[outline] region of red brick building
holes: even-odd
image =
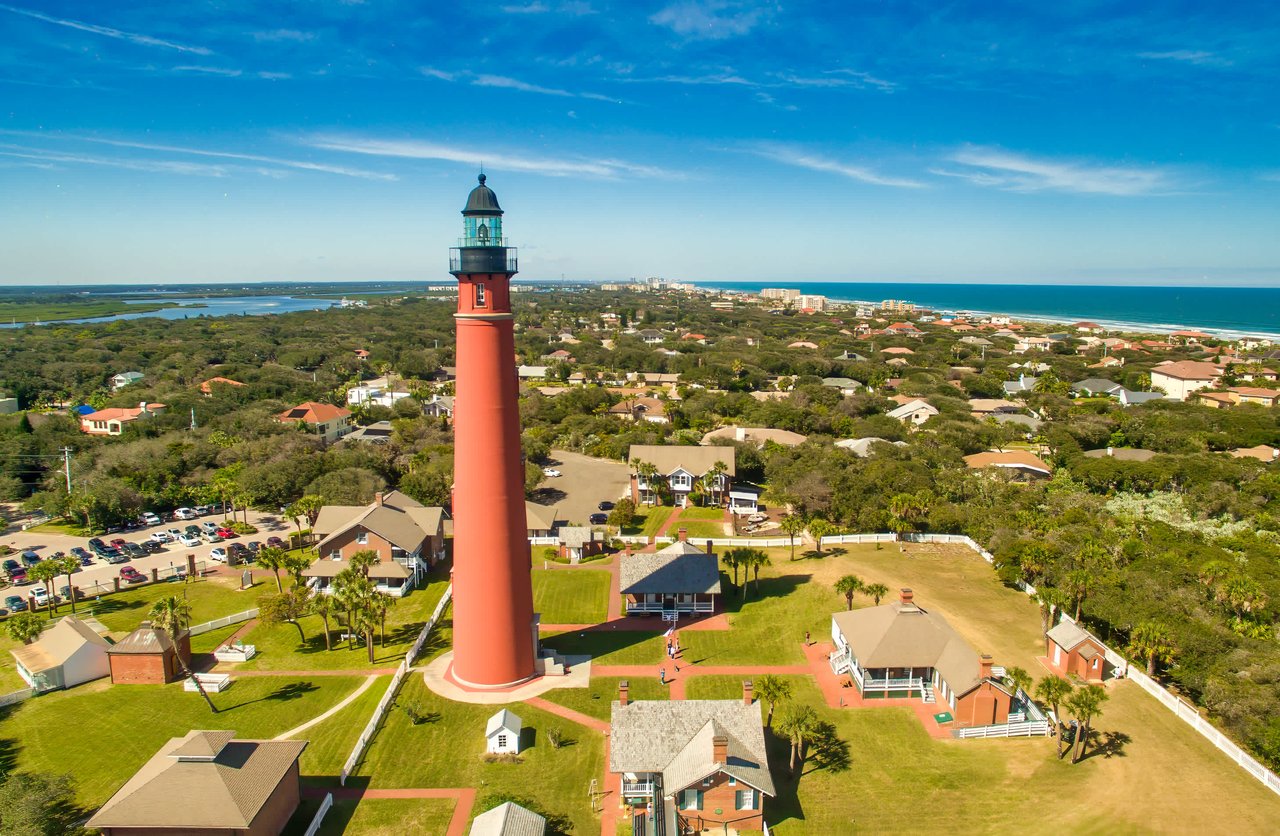
[[[1046,635],[1046,655],[1049,668],[1061,676],[1077,678],[1086,682],[1102,682],[1107,665],[1104,647],[1098,640],[1077,625],[1064,621],[1051,628]]]
[[[770,774],[759,705],[754,703],[751,682],[745,682],[742,700],[690,700],[630,701],[627,681],[619,685],[619,699],[611,705],[610,771],[621,776],[623,802],[664,824],[667,834],[710,829],[763,830],[763,797],[776,795]]]
[[[444,510],[438,507],[426,507],[398,491],[377,494],[373,503],[367,506],[324,506],[319,513],[313,531],[322,538],[315,547],[321,557],[303,572],[304,577],[316,579],[319,590],[329,589],[333,578],[347,566],[350,559],[356,552],[370,550],[378,553],[379,563],[370,569],[369,576],[378,585],[379,591],[400,597],[416,586],[422,576],[437,561],[444,557]]]
[[[163,684],[180,679],[191,660],[190,635],[186,630],[180,632],[176,646],[167,631],[143,622],[136,630],[107,650],[113,684]]]
[[[187,836],[278,836],[298,807],[300,794],[298,759],[307,745],[306,741],[235,740],[235,731],[192,731],[182,738],[172,738],[108,800],[85,825],[107,836],[154,836],[160,833]]]

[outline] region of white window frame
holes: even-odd
[[[355,543],[362,545],[366,545],[368,542],[368,533],[363,531],[356,534]]]
[[[485,284],[481,282],[475,284],[474,303],[475,307],[482,308],[487,307],[487,298]]]
[[[735,791],[735,809],[741,811],[756,810],[755,795],[755,789],[750,789],[741,790]]]
[[[506,734],[499,734],[497,737],[497,747],[501,749],[506,749],[508,745],[507,741],[508,739]]]
[[[333,560],[337,561],[342,559],[342,552],[338,549],[331,550],[329,557],[331,561]]]

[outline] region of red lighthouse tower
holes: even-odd
[[[499,689],[534,677],[538,629],[533,611],[529,554],[524,503],[524,464],[521,451],[517,399],[518,394],[509,282],[517,270],[516,249],[506,247],[502,232],[502,208],[482,173],[463,210],[464,236],[450,253],[450,271],[458,280],[454,490],[453,513],[455,522],[453,583],[454,639],[453,678],[464,686]]]

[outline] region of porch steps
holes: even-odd
[[[922,692],[922,702],[926,704],[935,704],[935,695],[932,687],[925,687]]]
[[[561,676],[565,675],[565,659],[553,650],[544,648],[541,652],[540,656],[535,662],[535,668],[538,675],[551,676]]]

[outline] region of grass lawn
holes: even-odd
[[[637,508],[633,524],[622,529],[622,534],[630,536],[654,536],[666,521],[674,509],[668,506],[642,506]]]
[[[548,633],[541,636],[542,643],[564,655],[591,655],[593,663],[607,665],[657,664],[663,661],[666,655],[666,644],[660,633],[632,631],[611,631]]]
[[[599,831],[599,820],[590,808],[587,793],[592,778],[600,779],[604,765],[602,735],[524,704],[508,705],[524,722],[522,763],[485,763],[483,757],[485,721],[502,706],[453,703],[429,692],[419,675],[407,678],[400,700],[416,702],[435,716],[415,727],[404,712],[392,711],[354,774],[367,777],[372,788],[419,787],[478,787],[483,794],[502,793],[536,798],[547,811],[568,816],[580,835]],[[547,742],[546,731],[552,727],[562,730],[573,743],[554,750]]]
[[[28,528],[27,532],[46,533],[52,533],[78,537],[94,537],[94,532],[86,529],[78,523],[54,520]]]
[[[234,729],[241,738],[269,738],[327,710],[353,691],[361,681],[355,677],[318,677],[311,679],[257,677],[238,680],[226,692],[211,695],[220,712],[212,715],[198,694],[184,692],[181,682],[163,686],[137,685],[112,685],[102,680],[67,691],[58,691],[0,710],[0,745],[14,760],[17,769],[73,775],[79,801],[93,807],[105,801],[169,738],[184,735],[192,729]]]
[[[245,625],[243,622],[214,630],[195,636],[191,639],[192,652],[196,654],[209,654],[226,642],[228,638]]]
[[[258,656],[231,669],[274,670],[345,670],[371,667],[367,650],[361,641],[353,641],[351,648],[339,638],[344,631],[335,619],[330,619],[332,651],[325,650],[323,621],[317,616],[307,616],[300,621],[306,640],[300,642],[297,627],[291,624],[269,625],[258,624],[243,637],[244,643],[256,645]],[[380,635],[375,635],[373,667],[388,668],[398,665],[437,605],[447,586],[447,580],[434,579],[426,586],[413,591],[403,599],[395,599],[395,605],[388,611],[386,623],[386,647],[381,646]],[[270,589],[259,586],[260,594],[275,593],[273,583]]]
[[[202,579],[193,579],[185,584],[175,583],[146,584],[77,604],[78,613],[96,618],[113,632],[124,633],[132,631],[146,618],[151,607],[157,600],[172,595],[186,598],[191,607],[191,624],[199,624],[256,607],[258,597],[264,592],[261,584],[247,591],[238,591],[239,579],[226,576],[215,575]],[[70,614],[70,607],[65,605],[59,608],[59,616]]]
[[[401,836],[405,834],[445,834],[457,803],[451,799],[373,799],[355,800],[337,800],[327,814],[316,836]],[[295,831],[292,821],[285,834],[303,834],[311,819],[307,818]],[[314,816],[316,805],[309,805],[308,808]]]
[[[702,520],[707,521],[718,521],[722,522],[726,519],[724,509],[712,507],[706,507],[692,506],[682,510],[679,517],[680,521]]]
[[[686,698],[691,699],[729,699],[738,700],[742,698],[744,677],[721,675],[692,677],[686,681]],[[813,680],[808,676],[783,675],[777,678],[790,683],[793,694],[810,694]],[[767,712],[767,704],[764,708]]]
[[[534,611],[540,613],[542,621],[549,624],[596,624],[604,621],[607,616],[610,573],[606,571],[577,569],[569,570],[547,570],[535,569],[532,573]]]
[[[588,688],[567,688],[553,689],[542,696],[547,700],[602,720],[609,720],[611,703],[618,699],[618,684],[621,680],[617,677],[592,677]],[[660,684],[656,677],[650,678],[628,677],[630,700],[664,700],[669,698],[669,688]]]
[[[720,522],[703,521],[699,520],[687,521],[681,519],[677,524],[673,524],[668,531],[668,536],[675,536],[680,528],[684,528],[688,540],[696,544],[704,540],[725,537],[724,523]]]
[[[371,686],[353,702],[331,717],[300,734],[297,738],[311,741],[300,761],[301,772],[306,781],[308,776],[317,779],[311,783],[331,783],[335,781],[361,733],[371,717],[376,706],[384,694],[392,677],[383,675],[377,678]]]

